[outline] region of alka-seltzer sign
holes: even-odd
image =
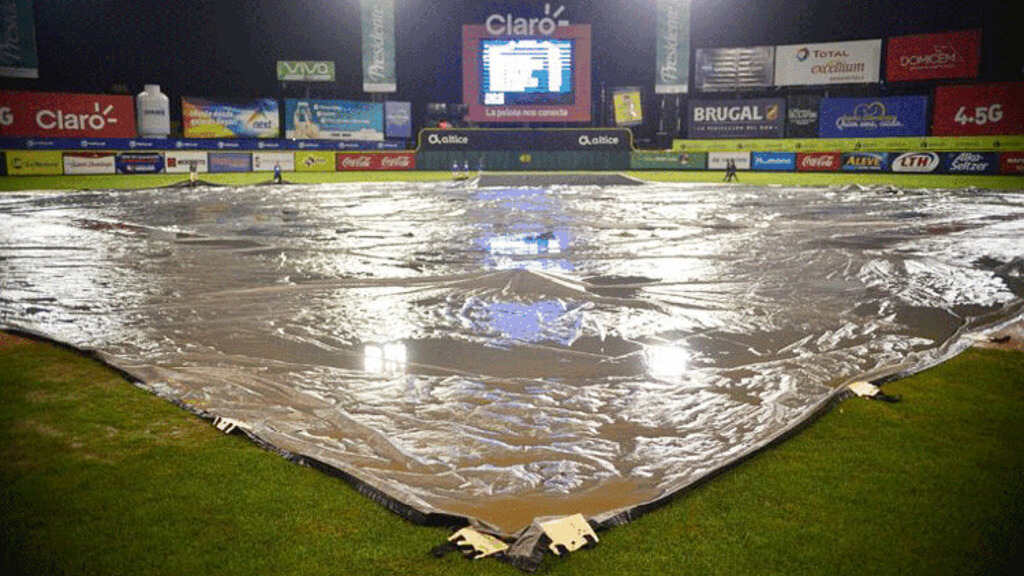
[[[0,77],[31,78],[39,78],[33,13],[33,2],[29,0],[0,0]]]
[[[689,60],[690,47],[689,36],[690,0],[657,0],[657,11],[656,73],[655,92],[659,94],[685,94],[688,90]]]
[[[394,0],[361,0],[362,61],[363,81],[363,91],[370,93],[390,93],[397,91],[397,84],[395,66],[395,33]]]
[[[689,104],[688,125],[688,137],[694,138],[783,138],[786,115],[784,98],[770,99],[728,100],[691,100]]]
[[[279,82],[335,82],[335,63],[331,61],[277,61],[277,77]]]
[[[781,86],[868,83],[878,83],[879,75],[882,39],[872,39],[859,41],[810,44],[785,45],[776,47],[775,70],[775,85]]]

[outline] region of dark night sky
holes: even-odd
[[[317,95],[369,99],[361,91],[359,0],[34,0],[41,79],[33,81],[4,81],[5,86],[28,89],[75,91],[105,91],[118,82],[137,92],[145,82],[159,83],[175,104],[181,95],[220,97],[281,96],[275,77],[276,59],[331,59],[337,63],[337,83],[318,87]],[[1024,62],[1024,48],[1012,2],[947,0],[917,1],[894,0],[822,1],[778,0],[694,0],[691,37],[693,47],[757,45],[856,39],[977,27],[984,28],[982,75],[987,80],[1020,79]],[[460,30],[462,24],[481,23],[488,13],[509,11],[524,15],[542,15],[544,2],[496,2],[397,0],[398,93],[391,98],[415,101],[419,110],[426,101],[457,101],[461,99]],[[655,0],[562,0],[571,22],[592,24],[595,85],[653,85]]]

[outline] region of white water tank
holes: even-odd
[[[169,98],[161,93],[159,85],[153,84],[146,84],[143,92],[139,93],[136,100],[137,128],[140,137],[159,138],[166,138],[170,133]]]

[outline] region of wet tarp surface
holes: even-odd
[[[274,447],[333,466],[420,512],[463,515],[506,535],[526,526],[536,516],[581,512],[599,521],[671,493],[776,437],[826,402],[845,382],[929,366],[964,345],[966,333],[1019,316],[1024,295],[1024,194],[973,190],[938,191],[848,188],[797,189],[702,185],[656,185],[625,187],[477,188],[440,184],[335,185],[0,195],[0,326],[30,330],[90,351],[143,380],[146,388],[207,414],[223,416]]]

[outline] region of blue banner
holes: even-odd
[[[866,152],[854,152],[850,153],[843,153],[841,157],[841,171],[856,171],[863,172],[865,171],[878,172],[884,171],[888,165],[888,153]]]
[[[248,153],[214,152],[208,153],[208,171],[212,173],[223,172],[252,172],[252,155]]]
[[[998,154],[990,152],[953,152],[943,154],[941,171],[946,173],[957,174],[995,174],[1000,172],[1000,164]]]
[[[796,168],[796,154],[784,152],[753,152],[751,156],[751,169],[758,171],[794,171]]]
[[[116,168],[118,173],[125,174],[152,173],[158,173],[164,171],[164,155],[157,153],[137,153],[127,152],[118,154],[116,158]]]
[[[271,150],[404,150],[407,146],[406,140],[361,141],[305,140],[234,139],[228,140],[196,139],[164,139],[90,138],[86,139],[68,138],[0,138],[0,149],[11,150],[231,150],[248,151]]]
[[[927,96],[902,96],[900,97],[868,98],[826,98],[821,100],[819,118],[819,136],[826,138],[854,138],[877,137],[925,136],[928,124],[927,107]]]
[[[291,139],[384,141],[384,107],[382,103],[349,101],[343,100],[301,100],[287,99],[285,105],[286,138]]]
[[[388,138],[409,139],[412,135],[412,115],[411,102],[385,101],[385,133]]]

